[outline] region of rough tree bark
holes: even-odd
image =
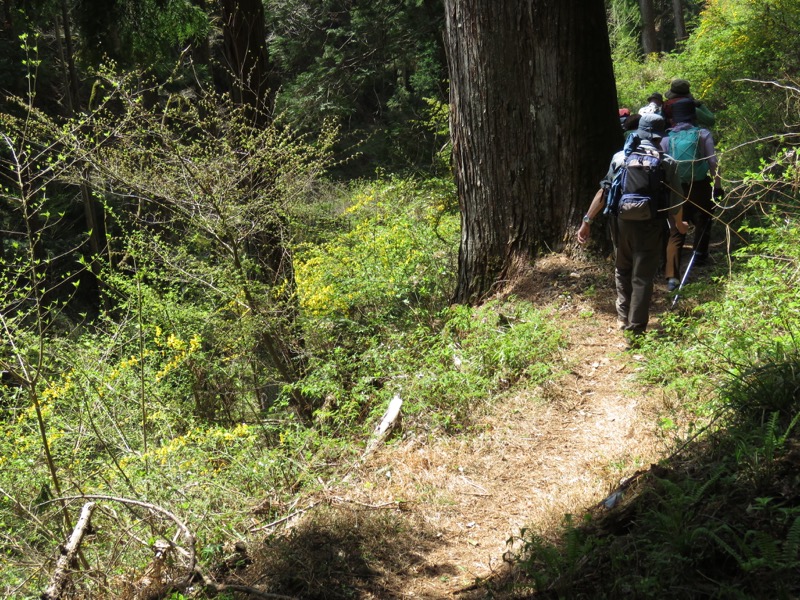
[[[257,124],[272,115],[276,85],[272,78],[272,71],[266,44],[267,39],[264,6],[262,0],[220,0],[223,26],[225,54],[233,80],[231,84],[234,100],[243,105],[254,108],[254,120]]]
[[[687,35],[684,17],[683,14],[683,4],[682,0],[674,0],[672,1],[674,16],[674,21],[676,44],[681,41],[686,39]]]
[[[616,94],[603,0],[589,0],[579,3],[556,0],[492,0],[445,0],[450,77],[450,115],[454,168],[460,203],[462,228],[456,303],[475,303],[498,282],[514,276],[515,268],[545,250],[564,250],[605,172],[612,153],[621,146],[622,136],[617,115]]]
[[[658,51],[658,42],[655,24],[655,10],[653,0],[639,0],[642,24],[642,50],[645,55]]]

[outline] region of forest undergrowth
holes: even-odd
[[[643,347],[631,352],[614,326],[612,284],[607,263],[579,263],[560,256],[542,260],[514,290],[514,297],[551,311],[568,330],[563,372],[541,386],[515,388],[488,405],[476,404],[468,431],[456,436],[423,436],[406,429],[341,482],[320,491],[316,503],[287,538],[273,539],[236,578],[275,576],[301,597],[340,598],[354,591],[361,598],[702,598],[792,598],[797,592],[800,479],[797,474],[798,367],[795,341],[796,250],[790,248],[794,225],[773,223],[771,228],[750,229],[751,243],[728,261],[722,250],[711,267],[699,268],[673,311],[673,295],[659,287],[652,331]],[[287,553],[301,566],[284,578]]]
[[[12,598],[37,598],[59,572],[59,549],[78,527],[81,511],[92,511],[92,522],[61,591],[74,597],[129,598],[256,594],[299,598],[476,597],[597,597],[685,595],[688,588],[699,597],[792,597],[799,523],[790,468],[796,420],[797,293],[796,156],[790,148],[739,184],[729,197],[756,201],[735,229],[748,242],[729,256],[720,237],[715,268],[686,287],[676,311],[659,310],[658,326],[632,356],[614,328],[610,264],[549,257],[521,273],[512,286],[477,307],[449,305],[455,277],[458,217],[452,180],[395,177],[340,186],[320,182],[334,130],[314,142],[279,128],[253,129],[235,108],[188,115],[182,106],[170,120],[153,120],[132,101],[130,114],[113,126],[122,143],[94,145],[110,128],[105,112],[76,129],[9,119],[5,167],[20,175],[2,226],[11,233],[2,258],[3,395],[0,446],[0,524],[3,595]],[[89,238],[64,235],[77,207],[71,194],[102,181],[108,188],[93,198],[107,209],[108,262],[85,252]],[[372,454],[371,433],[393,399],[402,399],[402,427]],[[586,512],[622,485],[626,492],[606,516]],[[150,173],[154,139],[163,150],[157,191]],[[208,120],[195,139],[179,135],[184,120]],[[266,253],[262,241],[278,237],[280,253]],[[40,145],[27,144],[32,128],[41,136]],[[74,151],[54,158],[49,152],[62,146]],[[253,148],[275,148],[267,158]],[[92,313],[75,309],[97,302]]]
[[[287,552],[309,570],[298,568],[285,584],[301,597],[340,598],[355,589],[361,598],[664,598],[792,598],[797,592],[800,479],[797,474],[798,367],[795,341],[796,250],[789,249],[793,225],[773,223],[770,228],[746,229],[752,243],[728,259],[720,238],[713,266],[699,268],[672,311],[673,294],[658,288],[653,329],[641,349],[629,350],[615,326],[610,269],[604,261],[584,263],[556,256],[539,261],[526,278],[508,291],[520,302],[531,301],[554,316],[568,331],[561,373],[538,386],[515,388],[488,405],[476,404],[469,429],[457,436],[422,436],[405,429],[343,481],[321,491],[316,503],[289,537],[270,541],[266,550],[235,577],[281,576]],[[331,565],[326,577],[317,580],[320,564]]]
[[[612,267],[603,257],[544,256],[481,306],[453,306],[460,221],[446,143],[446,106],[432,99],[413,127],[434,130],[439,153],[423,178],[385,174],[345,184],[325,178],[342,165],[340,131],[328,121],[302,135],[280,120],[254,128],[252,114],[227,98],[182,96],[179,78],[149,87],[145,78],[103,67],[92,72],[92,111],[74,118],[57,118],[38,108],[34,70],[41,65],[35,39],[22,37],[29,96],[9,100],[1,122],[0,291],[0,591],[4,597],[27,600],[49,593],[76,599],[339,598],[792,598],[800,595],[800,482],[798,478],[798,172],[795,126],[797,112],[795,2],[710,2],[684,51],[641,59],[631,39],[613,49],[619,101],[631,106],[678,75],[690,78],[694,92],[718,111],[717,140],[728,194],[718,208],[713,265],[693,276],[675,309],[659,287],[652,334],[632,353],[614,328]],[[394,399],[402,401],[401,418],[387,438],[374,443],[374,429]],[[73,555],[67,540],[75,532],[84,534]]]
[[[494,397],[475,400],[467,429],[455,435],[421,434],[410,422],[345,478],[322,490],[313,509],[296,525],[303,533],[272,543],[264,553],[256,546],[253,564],[235,575],[245,581],[279,572],[283,563],[274,561],[287,552],[309,568],[292,571],[296,589],[328,583],[325,591],[315,586],[311,597],[343,597],[329,585],[329,578],[315,579],[329,550],[317,547],[312,540],[323,539],[343,558],[324,572],[337,571],[362,598],[454,598],[519,597],[520,591],[534,589],[515,566],[532,532],[550,540],[557,540],[565,514],[577,515],[606,498],[626,479],[643,472],[673,448],[679,432],[685,434],[695,417],[683,413],[669,396],[656,389],[654,394],[635,380],[646,357],[626,351],[626,342],[616,327],[611,274],[607,260],[575,260],[557,254],[540,260],[501,294],[521,303],[532,303],[549,314],[564,330],[565,343],[558,355],[558,372],[537,386],[524,381]],[[658,300],[658,311],[665,310],[666,297]],[[369,569],[349,568],[363,563],[366,556]]]

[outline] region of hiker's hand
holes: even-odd
[[[577,234],[577,239],[580,244],[585,244],[589,240],[590,236],[590,224],[583,222],[580,227]]]
[[[688,222],[684,221],[680,220],[682,221],[677,221],[675,222],[675,226],[679,233],[683,235],[687,234],[689,227],[689,226]]]
[[[718,187],[713,189],[713,199],[716,201],[721,201],[724,197],[725,194],[723,189]]]

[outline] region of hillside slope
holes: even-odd
[[[557,532],[565,514],[578,514],[602,501],[625,479],[671,452],[672,439],[658,426],[659,417],[675,409],[660,389],[641,389],[633,376],[644,358],[629,350],[616,326],[612,266],[553,256],[540,260],[529,275],[504,291],[549,308],[567,331],[570,342],[563,357],[565,372],[558,380],[533,389],[517,389],[489,405],[475,407],[475,428],[458,436],[398,435],[337,484],[328,484],[294,523],[287,538],[268,538],[269,544],[255,552],[253,565],[234,574],[230,580],[254,585],[272,580],[284,595],[294,587],[305,598],[488,598],[485,581],[503,576],[507,565],[503,556],[515,546],[507,543],[527,527],[545,537]],[[652,328],[658,328],[658,313],[667,309],[667,291],[657,288]]]

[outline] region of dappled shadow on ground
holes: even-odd
[[[428,527],[411,513],[401,511],[397,507],[375,508],[347,504],[343,505],[321,505],[311,511],[285,535],[266,537],[261,544],[251,549],[252,564],[228,576],[227,584],[242,584],[269,593],[310,600],[395,599],[406,598],[402,582],[419,569],[439,569],[437,576],[450,576],[447,566],[423,566],[425,554],[435,545],[442,543]]]
[[[602,501],[583,516],[585,525],[565,531],[559,538],[545,542],[532,541],[516,566],[487,582],[466,600],[489,598],[508,600],[536,598],[548,599],[687,598],[743,598],[754,599],[797,598],[800,591],[798,552],[800,501],[800,438],[791,437],[769,463],[769,481],[753,480],[754,473],[726,469],[720,464],[734,455],[737,432],[701,442],[685,450],[680,457],[642,472],[606,500],[618,503],[608,510]]]
[[[574,299],[578,299],[595,313],[616,318],[616,294],[614,278],[614,265],[612,257],[602,258],[594,257],[587,261],[577,261],[560,254],[540,258],[523,273],[516,277],[503,291],[503,295],[513,295],[541,305],[569,307]],[[686,280],[687,287],[680,293],[668,291],[660,270],[655,282],[651,310],[651,329],[655,331],[660,329],[659,315],[675,310],[688,314],[703,300],[707,300],[716,293],[708,288],[711,279],[715,273],[724,272],[728,266],[727,256],[718,242],[711,245],[714,251],[705,264],[694,264]],[[684,273],[692,252],[691,246],[687,245],[683,250],[682,269]],[[704,292],[698,296],[698,283]]]
[[[779,352],[731,380],[720,393],[720,410],[710,428],[687,441],[674,455],[627,478],[607,498],[574,519],[557,538],[546,540],[529,535],[514,567],[483,585],[481,594],[464,598],[524,599],[709,598],[797,598],[800,591],[800,434],[796,427],[800,412],[800,355]]]
[[[541,306],[548,305],[557,308],[570,306],[575,298],[580,298],[594,310],[603,314],[615,315],[614,301],[615,297],[614,284],[613,264],[610,260],[602,261],[578,262],[563,255],[559,254],[541,258],[526,270],[522,272],[503,290],[503,294],[516,296]]]

